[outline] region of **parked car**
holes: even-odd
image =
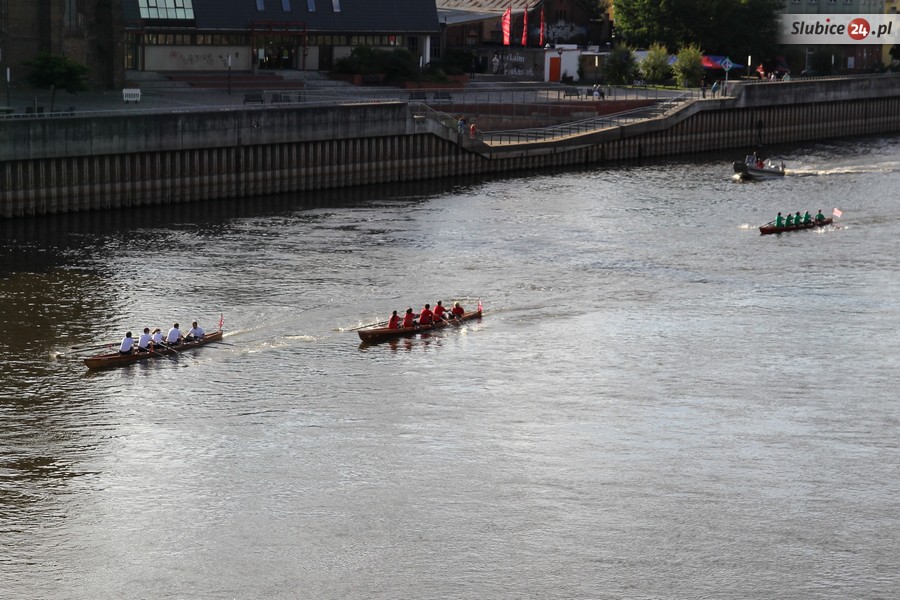
[[[801,77],[814,77],[822,75],[819,71],[813,68],[806,68],[800,73]]]

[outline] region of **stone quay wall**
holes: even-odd
[[[691,100],[662,116],[589,133],[547,141],[490,145],[458,133],[452,116],[438,118],[416,115],[404,101],[320,106],[275,106],[174,113],[149,113],[0,120],[0,218],[256,196],[278,193],[593,164],[699,152],[730,151],[722,162],[728,164],[757,146],[899,132],[900,128],[900,77],[871,77],[738,85],[733,97]]]

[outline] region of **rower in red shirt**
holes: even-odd
[[[420,325],[429,325],[433,323],[434,319],[434,313],[430,308],[430,304],[426,303],[419,316],[419,321],[418,321]]]
[[[416,324],[412,308],[407,308],[402,323],[402,328],[410,328],[415,326]]]
[[[389,320],[388,325],[388,329],[395,329],[399,328],[401,320],[396,310],[394,310]]]
[[[445,308],[442,304],[442,300],[438,300],[435,307],[433,313],[435,320],[440,321],[445,319],[444,312],[445,314]]]
[[[465,311],[458,301],[454,303],[453,307],[451,310],[451,315],[455,318],[462,317],[465,313]]]

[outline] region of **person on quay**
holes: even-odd
[[[399,315],[397,310],[394,310],[388,322],[388,329],[395,329],[399,328],[401,323],[401,319]]]
[[[789,227],[793,226],[793,214],[789,213],[788,214],[785,220],[785,227]]]
[[[174,346],[181,343],[183,339],[183,335],[181,331],[178,323],[176,322],[173,326],[168,332],[165,338],[165,343],[170,346]]]
[[[810,211],[805,211],[802,222],[804,224],[809,224],[812,222],[812,218],[809,212]]]
[[[777,216],[775,220],[775,226],[778,227],[783,227],[785,223],[785,220],[781,212],[778,212]]]
[[[455,318],[461,318],[465,313],[465,309],[461,306],[459,301],[455,301],[451,310],[451,315]]]
[[[192,326],[188,333],[185,337],[185,341],[189,341],[202,340],[205,335],[205,331],[199,326],[197,321],[193,321]]]
[[[430,303],[426,303],[419,316],[419,321],[418,321],[420,325],[429,325],[433,324],[434,320],[434,314],[430,307]]]
[[[154,348],[158,347],[163,345],[163,334],[160,328],[157,327],[152,331],[151,336],[151,342]]]
[[[134,340],[132,336],[132,331],[127,331],[122,341],[119,350],[119,354],[126,355],[133,353],[134,344]]]
[[[142,334],[139,337],[137,345],[137,352],[149,352],[152,338],[149,327],[145,327]]]
[[[822,213],[821,209],[818,209],[818,211],[815,217],[815,221],[818,222],[822,222],[826,219],[823,213]]]
[[[433,310],[433,316],[436,321],[442,321],[446,319],[445,314],[446,310],[443,305],[441,300],[438,300]]]
[[[402,323],[402,328],[410,328],[416,326],[415,316],[411,307],[406,309]]]

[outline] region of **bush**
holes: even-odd
[[[448,49],[443,58],[430,62],[431,66],[439,69],[448,75],[462,75],[470,72],[470,68],[475,58],[471,52],[457,49]]]
[[[42,52],[38,57],[23,64],[31,69],[25,80],[34,87],[44,89],[48,88],[52,90],[51,95],[50,107],[51,113],[54,109],[55,95],[57,89],[63,89],[70,93],[88,90],[86,78],[90,69],[64,56],[57,56]]]
[[[669,54],[667,49],[663,46],[659,44],[653,44],[650,48],[646,57],[640,64],[640,71],[645,81],[649,83],[660,84],[665,82],[671,78],[672,74],[672,68],[669,64]]]
[[[704,75],[702,59],[702,52],[698,46],[688,46],[681,49],[676,56],[676,60],[673,66],[676,82],[680,87],[696,87],[700,85]]]
[[[367,75],[378,74],[385,74],[385,81],[400,81],[416,79],[418,72],[418,66],[415,58],[408,50],[399,48],[391,50],[374,49],[367,46],[359,46],[354,48],[349,56],[339,59],[335,63],[334,71],[338,73]]]
[[[608,57],[603,67],[602,72],[603,79],[610,84],[631,84],[635,80],[637,71],[634,55],[632,50],[625,46],[617,46],[612,51]]]

